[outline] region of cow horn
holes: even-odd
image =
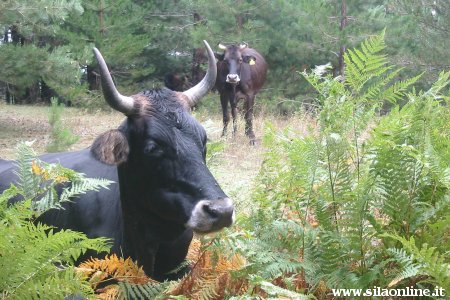
[[[208,54],[208,69],[206,74],[202,80],[198,84],[182,93],[187,97],[190,108],[197,104],[202,97],[212,88],[215,84],[217,73],[217,67],[214,53],[207,42],[203,40],[205,46]]]
[[[218,48],[222,50],[226,50],[228,48],[226,46],[220,43],[218,44]]]
[[[107,102],[112,108],[125,114],[126,115],[131,115],[134,111],[134,99],[131,97],[121,95],[116,88],[109,71],[105,61],[102,56],[99,50],[94,47],[93,50],[95,56],[98,62],[99,66],[102,88],[103,93],[104,97]]]

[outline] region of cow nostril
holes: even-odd
[[[218,216],[218,211],[216,209],[212,208],[211,208],[209,204],[204,204],[202,207],[203,211],[207,213],[210,217],[215,218],[219,217]]]
[[[228,207],[226,207],[223,211],[221,215],[221,220],[222,226],[227,227],[231,226],[234,222],[234,207],[232,206]]]

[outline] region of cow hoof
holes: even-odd
[[[256,139],[252,138],[254,139],[250,139],[249,144],[252,146],[256,146]]]

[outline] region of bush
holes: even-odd
[[[64,108],[64,105],[58,103],[58,99],[52,97],[51,102],[51,106],[49,112],[49,122],[51,129],[50,142],[47,146],[46,150],[49,152],[60,152],[65,151],[72,145],[78,141],[79,137],[75,135],[67,128],[62,124],[61,117],[62,112]]]

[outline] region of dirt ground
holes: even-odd
[[[229,136],[224,141],[224,150],[215,156],[214,161],[209,167],[226,193],[233,198],[238,206],[244,207],[249,199],[255,178],[259,172],[263,157],[264,149],[260,142],[263,135],[265,122],[270,122],[280,129],[288,125],[305,130],[307,124],[300,118],[276,118],[271,116],[255,117],[254,127],[258,140],[257,146],[250,146],[247,138],[244,133],[243,118],[238,121],[238,132],[235,138]],[[22,141],[34,141],[33,147],[38,154],[44,153],[46,145],[49,141],[50,127],[48,123],[49,108],[40,106],[13,106],[0,104],[0,159],[15,159],[15,146]],[[124,118],[122,114],[113,111],[109,112],[101,111],[91,113],[75,108],[65,108],[62,115],[63,124],[71,129],[73,133],[80,137],[77,143],[71,146],[70,150],[77,150],[89,147],[97,135],[109,129],[117,128]],[[207,112],[194,112],[194,116],[202,123],[208,133],[209,138],[212,142],[221,140],[222,123],[221,116],[217,115],[210,116]]]

